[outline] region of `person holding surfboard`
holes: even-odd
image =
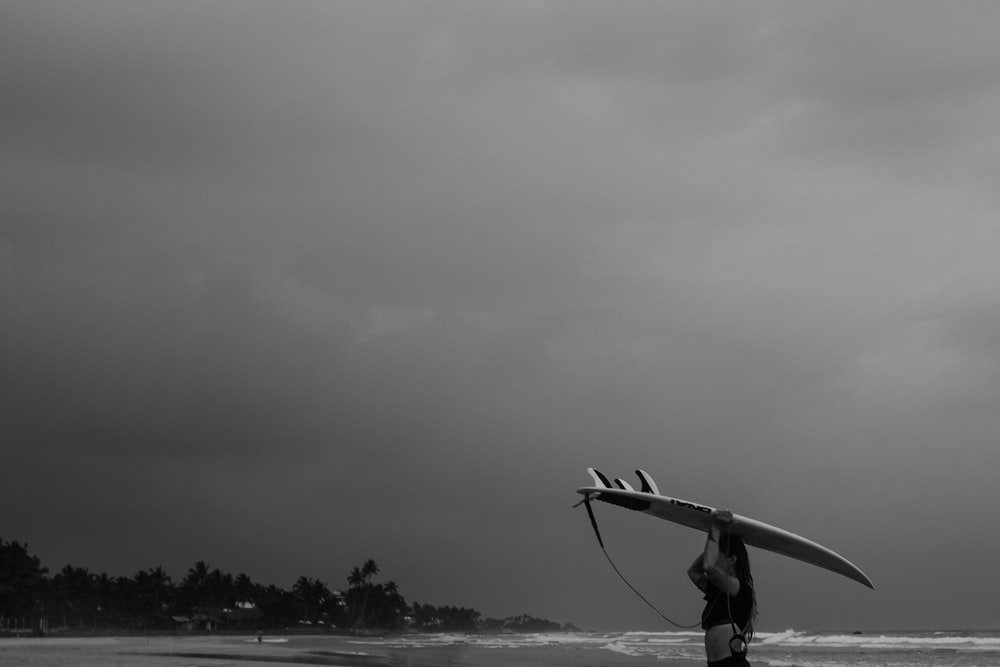
[[[749,643],[753,635],[753,623],[756,616],[756,599],[747,551],[742,539],[732,534],[733,514],[728,509],[712,510],[712,519],[703,552],[695,559],[688,571],[689,578],[704,594],[706,605],[702,614],[702,627],[705,631],[705,643],[708,665],[712,667],[729,666],[749,666],[746,656]]]

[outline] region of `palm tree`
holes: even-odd
[[[386,627],[397,627],[400,623],[407,610],[405,599],[399,594],[398,587],[395,581],[390,580],[386,584],[377,586],[378,594],[379,608],[376,614],[379,619],[380,624]]]
[[[0,539],[0,615],[10,619],[16,619],[32,613],[46,584],[48,570],[42,566],[38,557],[30,555],[27,543],[23,544],[16,541],[8,542]]]
[[[364,625],[371,586],[370,579],[379,572],[379,567],[373,559],[367,559],[360,569],[355,567],[348,578],[350,585],[354,588],[363,587],[362,601],[360,610],[355,620],[355,625]]]
[[[230,573],[224,573],[217,569],[213,571],[214,598],[216,607],[221,607],[227,609],[235,608],[238,601],[238,596],[236,592],[235,581],[233,577]]]
[[[300,576],[293,586],[293,592],[301,603],[303,611],[302,619],[313,623],[320,619],[320,612],[327,601],[332,595],[325,583],[318,579],[310,579],[304,576]]]
[[[75,617],[79,628],[83,628],[85,615],[89,612],[93,613],[95,605],[94,584],[95,577],[87,569],[66,565],[59,573],[52,578],[51,583],[56,590],[57,598],[61,604],[64,626],[68,626],[68,618],[71,613]]]
[[[173,583],[171,578],[165,571],[162,566],[158,565],[157,567],[148,569],[149,578],[151,593],[158,608],[165,602]]]
[[[379,567],[373,559],[367,559],[361,568],[361,572],[365,579],[366,584],[374,575],[379,574]]]
[[[147,621],[151,619],[155,620],[164,618],[165,609],[172,586],[171,579],[161,566],[136,573],[133,579],[138,605],[137,611],[141,616],[142,627],[145,628]]]
[[[98,626],[98,617],[103,615],[105,627],[109,625],[109,620],[118,610],[119,602],[114,579],[109,576],[105,571],[100,574],[95,576],[94,585],[96,608],[98,615],[95,615],[94,628],[96,630]]]
[[[347,578],[350,588],[348,599],[349,606],[353,608],[360,591],[364,586],[367,581],[360,567],[354,567]],[[361,613],[355,613],[354,624],[357,625],[362,617]],[[359,610],[363,613],[363,607]]]
[[[207,563],[198,560],[188,571],[180,586],[180,602],[182,609],[186,612],[205,612],[208,606],[207,596],[209,592],[212,574]]]
[[[234,581],[234,586],[238,603],[252,603],[256,604],[255,595],[255,584],[248,575],[244,573],[239,573]]]
[[[284,627],[290,619],[294,619],[297,615],[296,611],[298,607],[297,600],[287,591],[271,584],[266,587],[260,587],[256,593],[258,607],[265,616],[265,622],[278,627]]]
[[[293,585],[292,591],[296,596],[302,606],[302,620],[310,620],[310,605],[312,596],[310,582],[306,576],[300,576]]]
[[[145,584],[149,574],[141,571],[135,579],[129,577],[119,576],[114,579],[115,593],[119,609],[123,613],[120,622],[124,621],[129,629],[134,628],[137,621],[143,624],[145,616],[145,603],[141,589]]]
[[[334,595],[323,581],[314,578],[311,582],[311,590],[316,607],[316,620],[320,619],[323,610],[327,603]]]

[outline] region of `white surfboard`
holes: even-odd
[[[635,470],[641,484],[641,491],[635,491],[628,483],[616,478],[613,484],[600,472],[593,468],[587,468],[594,481],[594,486],[580,488],[576,491],[589,499],[595,499],[637,511],[641,511],[666,520],[706,532],[711,525],[714,508],[704,505],[662,495],[649,475],[641,470]],[[730,529],[734,535],[741,537],[746,544],[796,559],[835,572],[871,588],[875,588],[867,575],[851,562],[830,549],[796,534],[763,522],[733,513],[734,522]]]

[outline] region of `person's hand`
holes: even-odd
[[[730,510],[722,508],[723,509],[717,509],[712,512],[713,523],[722,526],[730,526],[735,522],[733,514]]]

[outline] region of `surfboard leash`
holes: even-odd
[[[700,621],[692,625],[684,625],[676,622],[668,617],[657,607],[651,602],[637,589],[628,580],[621,572],[609,554],[605,546],[599,530],[595,515],[592,509],[590,502],[591,498],[589,494],[584,496],[583,500],[577,503],[574,507],[584,504],[586,509],[600,547],[606,558],[613,569],[620,579],[648,606],[658,615],[664,620],[677,628],[688,630],[700,627]]]

